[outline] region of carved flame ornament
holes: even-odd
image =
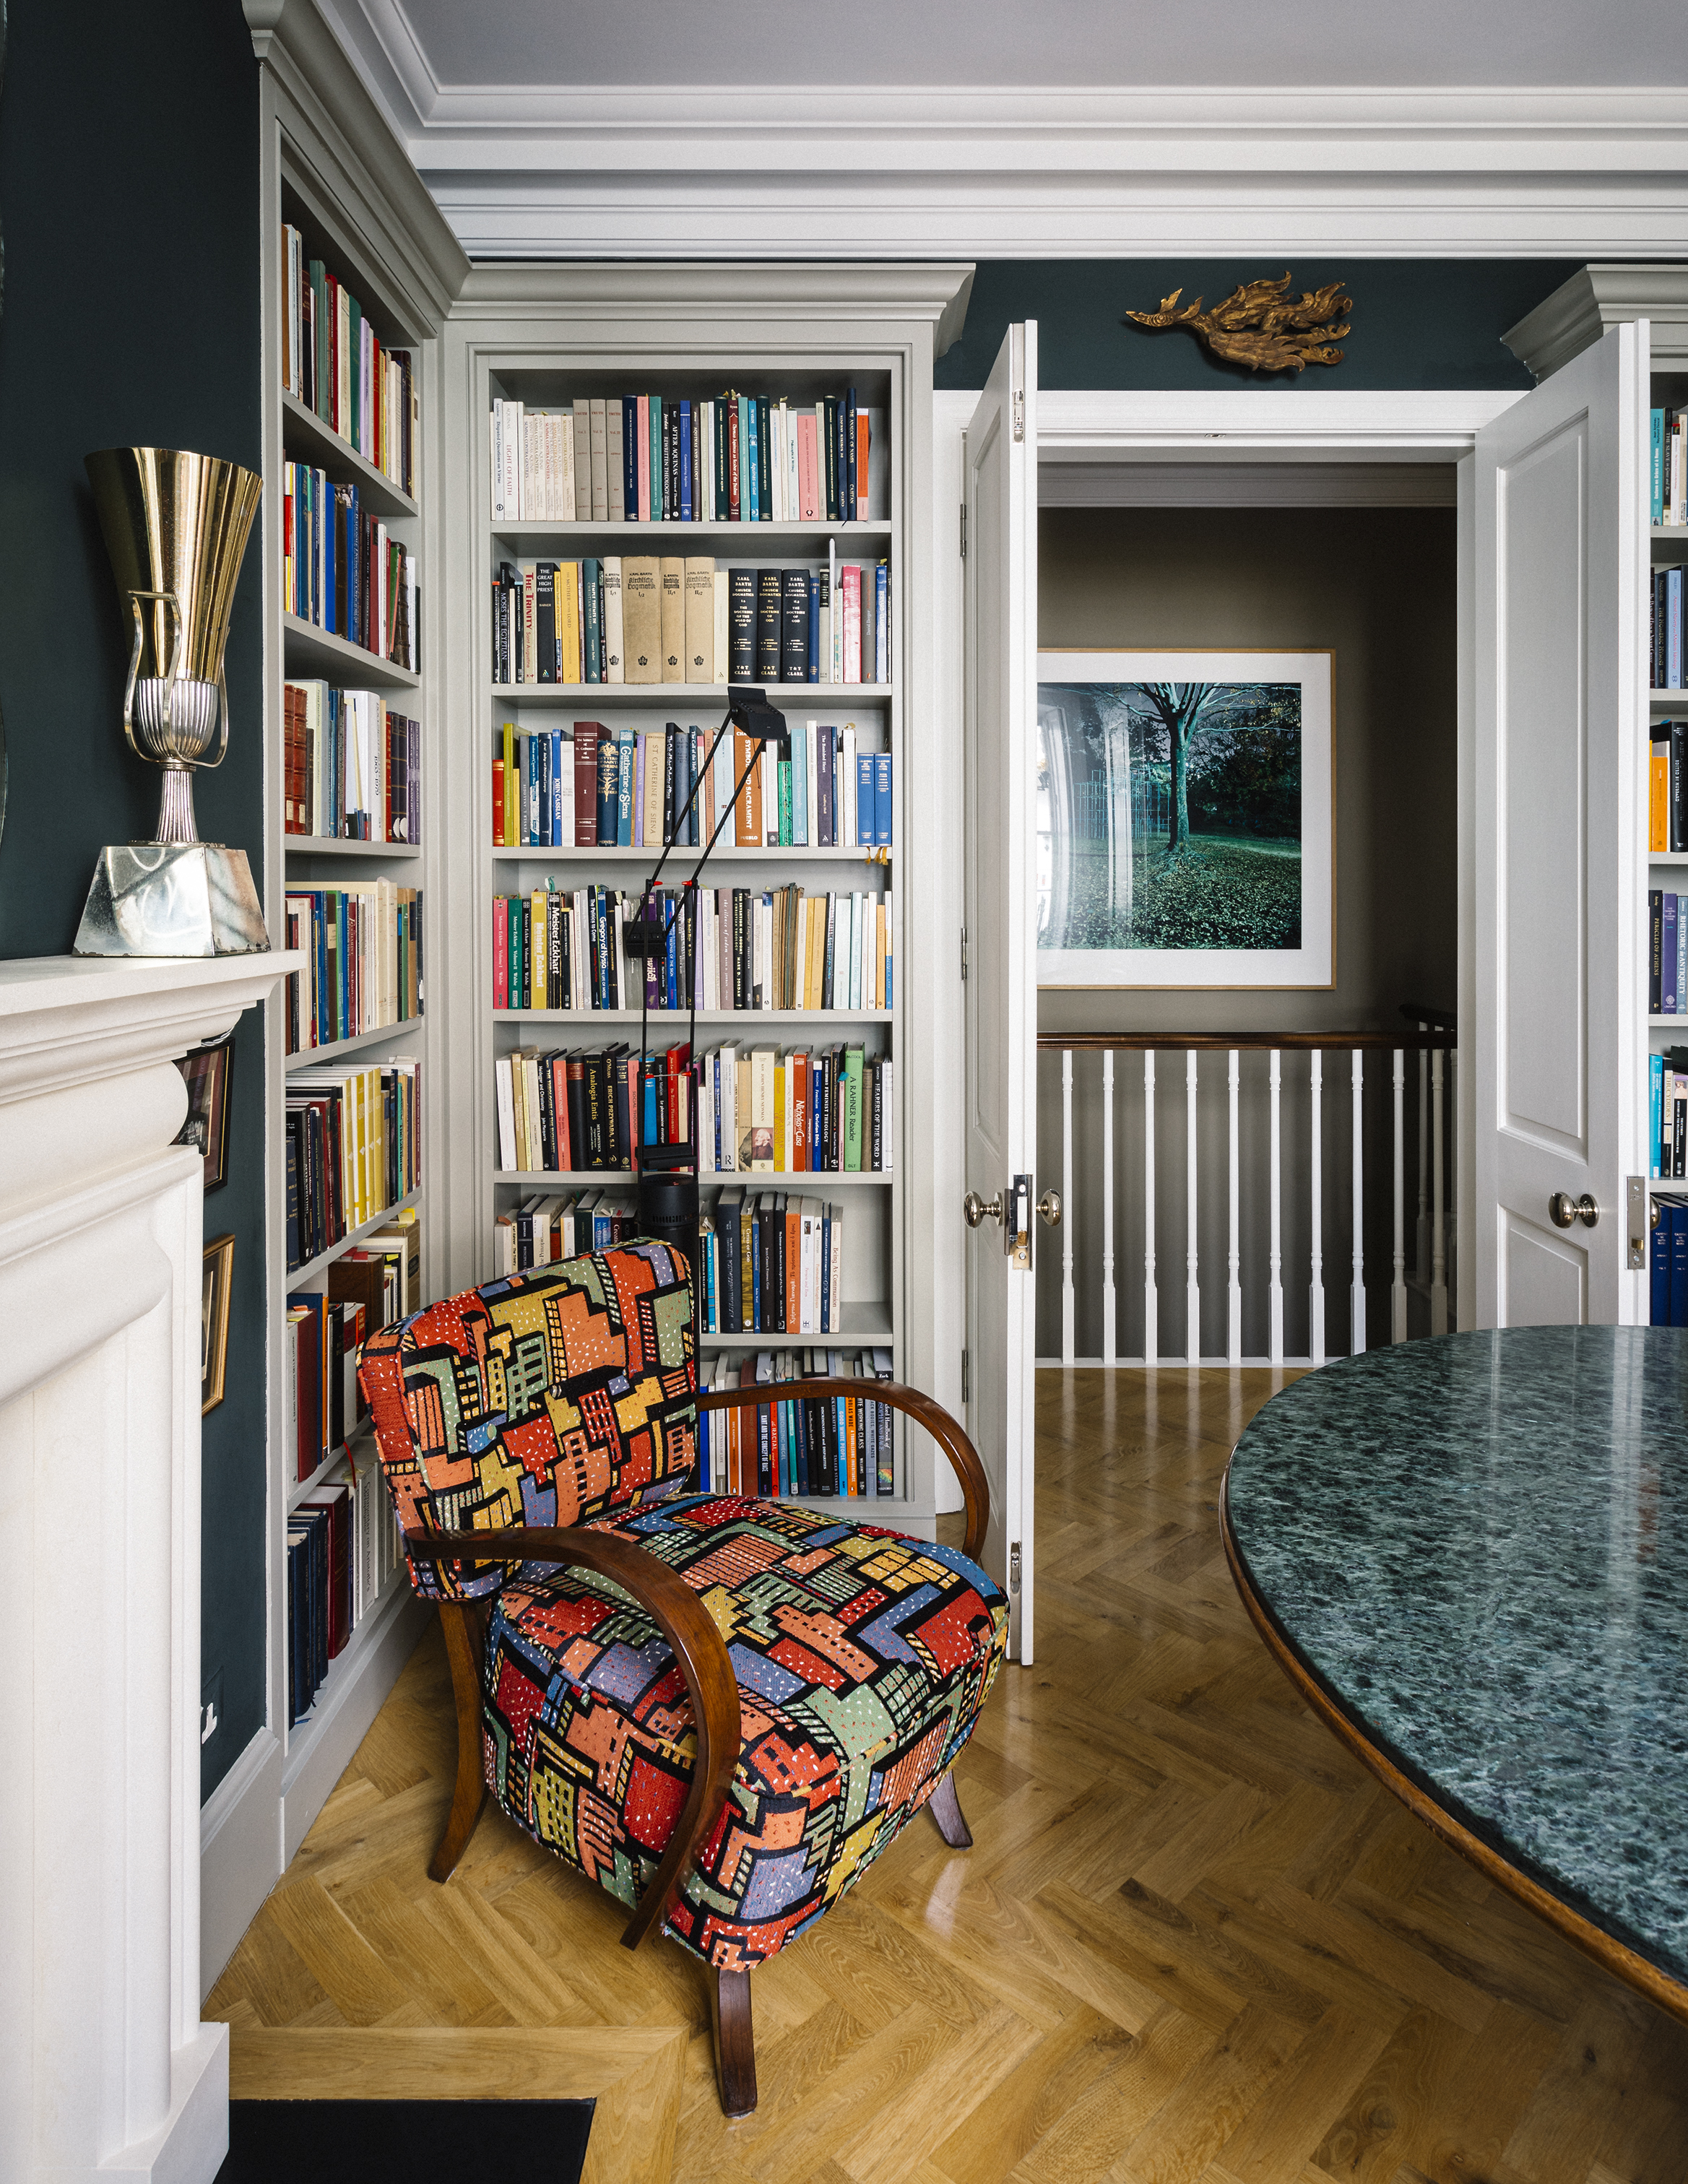
[[[1223,302],[1204,312],[1200,297],[1181,309],[1177,309],[1182,287],[1164,299],[1157,312],[1128,311],[1128,319],[1149,328],[1187,327],[1217,357],[1257,371],[1301,371],[1308,364],[1334,365],[1344,353],[1333,343],[1349,335],[1350,325],[1329,323],[1353,309],[1340,281],[1292,300],[1287,296],[1292,276],[1287,271],[1281,280],[1259,279],[1244,283]]]

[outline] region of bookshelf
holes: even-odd
[[[889,849],[717,845],[699,884],[862,893],[884,900],[895,967],[890,1010],[698,1010],[699,1050],[732,1039],[787,1052],[847,1042],[895,1061],[892,1172],[702,1176],[705,1208],[727,1187],[790,1189],[844,1206],[843,1331],[827,1335],[708,1333],[702,1337],[705,1377],[718,1357],[790,1349],[889,1350],[896,1377],[932,1385],[931,1321],[920,1283],[918,1237],[930,1223],[932,1112],[919,1008],[927,877],[902,851],[923,777],[915,726],[930,710],[930,387],[934,337],[966,292],[967,268],[651,266],[488,268],[474,275],[445,332],[445,374],[450,443],[446,513],[452,598],[473,602],[470,655],[454,661],[446,701],[454,730],[455,822],[473,832],[473,877],[450,934],[454,1026],[465,995],[474,995],[474,1034],[454,1034],[450,1098],[473,1117],[479,1156],[472,1178],[454,1172],[454,1285],[491,1274],[495,1217],[535,1193],[634,1187],[629,1171],[499,1171],[493,1061],[524,1044],[591,1050],[626,1038],[640,1010],[509,1010],[493,1006],[492,904],[494,895],[601,885],[636,892],[660,852],[644,847],[510,847],[493,844],[489,761],[501,727],[552,731],[579,717],[641,731],[671,722],[712,737],[726,705],[726,684],[496,683],[487,602],[500,564],[647,554],[714,557],[716,569],[825,566],[830,543],[839,562],[888,563],[891,595],[889,678],[881,682],[763,685],[790,722],[854,723],[861,751],[889,751],[894,760],[894,840]],[[724,388],[805,405],[852,387],[871,420],[869,510],[865,520],[779,523],[494,520],[487,428],[494,397],[554,409],[585,397],[712,398]],[[936,1505],[930,1444],[898,1433],[894,1495],[820,1499],[816,1505],[933,1537]],[[651,1045],[683,1036],[684,1011],[651,1010]],[[676,851],[663,885],[687,878],[698,855]]]
[[[1643,788],[1639,801],[1644,855],[1641,911],[1646,944],[1639,953],[1644,981],[1650,972],[1652,914],[1648,897],[1653,890],[1688,896],[1688,852],[1654,852],[1647,850],[1649,743],[1666,722],[1688,720],[1688,690],[1662,690],[1651,687],[1651,646],[1647,644],[1649,599],[1642,600],[1643,672],[1640,679],[1647,690],[1646,716],[1639,736],[1639,765]],[[1651,407],[1664,409],[1668,416],[1688,404],[1688,358],[1680,326],[1649,324],[1646,328]],[[1644,477],[1640,499],[1646,538],[1641,562],[1644,584],[1650,586],[1655,571],[1688,562],[1688,526],[1649,522],[1651,481]],[[1648,1056],[1688,1044],[1688,1013],[1646,1015]],[[1641,1072],[1641,1095],[1646,1104],[1639,1141],[1651,1151],[1652,1135],[1648,1072]],[[1650,1174],[1650,1194],[1681,1193],[1688,1185],[1684,1178]],[[1646,1318],[1651,1299],[1644,1297],[1641,1317]],[[1649,999],[1644,988],[1641,1011],[1646,1011]]]

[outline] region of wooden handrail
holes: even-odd
[[[1039,1051],[1082,1050],[1228,1051],[1232,1050],[1451,1050],[1456,1042],[1452,1030],[1422,1032],[1403,1028],[1400,1031],[1206,1032],[1038,1033]]]

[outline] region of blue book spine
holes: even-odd
[[[846,521],[855,521],[858,512],[857,451],[858,443],[856,390],[851,386],[846,389],[844,405],[845,437],[844,469],[838,482],[844,500],[843,515]]]
[[[1676,989],[1678,1013],[1688,1014],[1688,898],[1679,897],[1677,922],[1677,972]]]
[[[1665,571],[1665,688],[1674,689],[1683,688],[1684,600],[1683,569],[1678,566]]]
[[[549,839],[553,847],[565,844],[565,799],[572,800],[572,747],[559,729],[549,734],[551,763],[551,828]]]
[[[810,734],[805,727],[793,733],[791,738],[792,759],[792,843],[798,846],[807,846],[808,777],[811,760]],[[813,610],[811,593],[811,629]]]
[[[755,398],[742,398],[744,421],[741,437],[741,509],[752,522],[760,521],[760,484],[758,436],[760,404]]]
[[[1665,437],[1665,412],[1661,407],[1651,410],[1650,454],[1650,522],[1655,526],[1663,524]]]
[[[1666,1209],[1669,1225],[1669,1323],[1673,1327],[1688,1327],[1688,1206],[1676,1204]]]
[[[1671,1207],[1656,1200],[1653,1206],[1654,1223],[1649,1232],[1650,1323],[1656,1326],[1670,1325],[1670,1267],[1672,1237]]]
[[[824,1168],[826,1087],[827,1064],[824,1056],[817,1055],[812,1058],[811,1078],[810,1110],[811,1154],[809,1165],[811,1173],[819,1173]]]
[[[526,845],[538,845],[542,839],[539,823],[541,805],[539,771],[541,761],[540,738],[531,734],[526,738],[526,800],[524,839]]]
[[[1649,1057],[1651,1175],[1657,1179],[1662,1176],[1662,1143],[1664,1067],[1662,1056],[1653,1055]]]
[[[752,1274],[750,1316],[746,1323],[746,1331],[760,1332],[762,1328],[762,1308],[761,1251],[760,1246],[760,1212],[749,1210],[748,1202],[746,1217],[751,1222],[752,1245],[750,1259]]]
[[[324,476],[320,475],[319,499],[324,547],[324,560],[320,620],[322,627],[331,632],[339,633],[336,614],[337,548],[337,525],[333,519],[336,503],[333,491]]]
[[[822,1331],[827,1332],[831,1329],[831,1308],[832,1210],[830,1205],[823,1206],[822,1220],[822,1235],[819,1256],[820,1262],[821,1316]]]
[[[630,728],[617,732],[616,740],[619,750],[616,843],[620,846],[632,846],[633,793],[636,766],[637,733]]]
[[[889,752],[877,755],[875,760],[875,840],[877,846],[893,846],[893,758]]]
[[[890,680],[890,642],[889,623],[889,570],[888,563],[880,562],[875,570],[875,679],[882,684]]]
[[[612,846],[616,845],[619,809],[619,749],[615,738],[607,734],[599,737],[599,753],[597,837],[599,845]]]
[[[554,846],[551,828],[553,798],[553,755],[549,734],[540,734],[533,738],[538,751],[538,785],[537,840],[543,846]]]
[[[861,846],[871,846],[876,839],[875,759],[872,754],[859,754],[856,760],[856,839]]]
[[[819,586],[817,581],[811,581],[807,592],[806,679],[810,683],[817,683],[820,680],[819,637]]]
[[[638,499],[638,401],[636,397],[628,397],[622,399],[622,437],[624,483],[624,520],[630,521],[637,520]]]
[[[1662,961],[1661,1014],[1671,1015],[1677,1012],[1678,944],[1676,933],[1679,898],[1668,891],[1663,896],[1663,928]]]
[[[688,399],[682,399],[678,412],[678,432],[680,521],[689,523],[694,517],[692,483],[693,473],[693,405]]]
[[[650,1069],[650,1058],[648,1057],[643,1088],[642,1144],[654,1146],[660,1142],[658,1106],[658,1080]]]

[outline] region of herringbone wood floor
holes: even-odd
[[[699,1968],[671,1945],[620,1948],[621,1910],[488,1810],[454,1881],[437,1888],[423,1871],[446,1805],[453,1746],[446,1671],[437,1634],[425,1639],[320,1819],[220,1981],[208,2010],[232,2024],[236,2092],[601,2092],[593,2176],[699,2180],[745,2184],[1679,2184],[1688,2176],[1688,2035],[1553,1936],[1432,1838],[1307,1716],[1256,1641],[1231,1590],[1216,1529],[1216,1488],[1229,1446],[1276,1383],[1267,1373],[1039,1374],[1037,1663],[1005,1670],[957,1775],[976,1847],[952,1854],[922,1817],[816,1931],[754,1978],[761,2106],[737,2126],[719,2115]]]

